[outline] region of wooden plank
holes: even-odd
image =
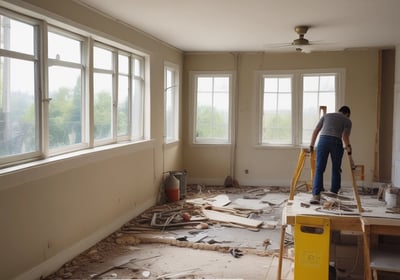
[[[234,223],[232,224],[237,224],[249,227],[258,227],[264,222],[262,221],[256,220],[237,216],[224,213],[221,213],[217,211],[203,209],[202,211],[205,216],[212,220],[223,222]]]

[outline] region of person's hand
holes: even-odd
[[[309,151],[311,154],[314,150],[314,148],[311,144],[309,147]]]
[[[349,155],[353,154],[352,153],[352,149],[351,145],[348,145],[346,148],[348,156]]]

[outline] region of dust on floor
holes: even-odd
[[[188,185],[185,198],[176,202],[156,205],[133,219],[109,236],[64,265],[44,280],[77,279],[251,279],[255,280],[276,279],[277,275],[281,228],[281,212],[288,195],[288,189],[276,187],[228,187]],[[290,235],[285,243],[285,255],[282,271],[282,279],[292,279],[292,260],[286,256],[286,249],[292,246]]]

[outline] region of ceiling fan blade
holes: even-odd
[[[291,47],[292,45],[292,43],[274,43],[270,44],[264,44],[264,48],[270,49],[283,48]]]

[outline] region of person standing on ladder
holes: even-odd
[[[338,112],[325,114],[321,118],[315,128],[312,135],[310,145],[310,152],[314,152],[314,145],[319,133],[320,135],[316,152],[316,168],[313,183],[311,204],[320,204],[320,194],[323,189],[323,178],[329,155],[330,155],[332,164],[331,183],[330,191],[337,194],[341,186],[341,166],[344,150],[345,148],[350,155],[352,151],[349,137],[352,127],[352,123],[350,119],[350,108],[347,106],[342,106]]]

